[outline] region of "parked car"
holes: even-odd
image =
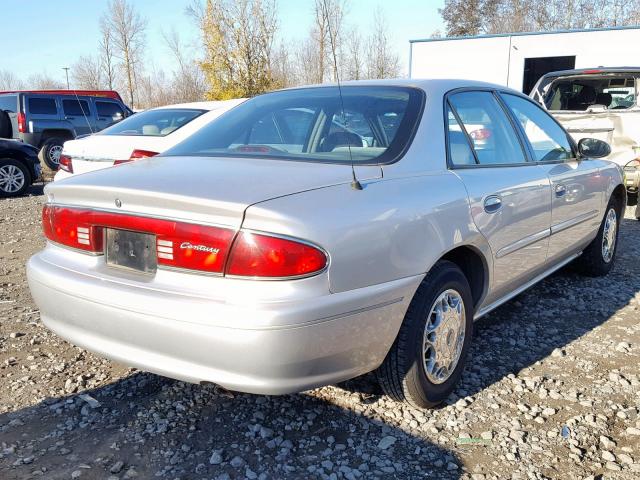
[[[18,196],[24,193],[29,186],[40,177],[41,173],[40,163],[38,157],[38,150],[33,146],[14,140],[0,139],[0,197],[9,197]]]
[[[595,159],[611,152],[605,142],[586,138],[576,144],[561,126],[534,101],[514,91],[487,84],[460,80],[391,80],[291,89],[253,97],[160,156],[48,184],[42,222],[48,245],[28,261],[28,282],[44,323],[70,342],[126,364],[185,381],[218,384],[237,391],[280,395],[334,383],[375,370],[386,393],[420,407],[432,407],[447,398],[460,378],[473,334],[473,322],[574,259],[587,275],[606,275],[615,260],[619,224],[626,198],[620,168],[611,162]],[[478,150],[466,127],[468,120],[492,132],[492,141]],[[357,116],[370,131],[348,136],[340,129]],[[302,124],[296,112],[303,107],[316,113]],[[533,125],[546,134],[529,141]]]
[[[539,80],[531,93],[532,98],[540,102],[549,112],[553,114],[576,140],[587,137],[594,137],[605,141],[610,144],[613,153],[607,158],[624,168],[625,184],[630,198],[636,203],[640,181],[640,106],[638,105],[637,92],[640,76],[640,67],[600,68],[570,70],[548,73]]]
[[[74,139],[79,136],[97,132],[115,123],[132,114],[131,110],[125,105],[117,92],[113,91],[73,90],[35,90],[31,91],[0,91],[0,138],[14,138],[35,146],[40,149],[41,158],[50,169],[57,170],[61,151],[65,141]]]
[[[89,172],[133,160],[154,156],[175,145],[223,113],[246,100],[244,98],[224,101],[198,102],[165,106],[140,112],[96,134],[78,139],[65,142],[60,159],[60,168],[54,178],[56,181],[76,174]]]

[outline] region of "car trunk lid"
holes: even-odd
[[[85,173],[113,166],[116,161],[128,161],[134,150],[142,150],[156,152],[164,152],[163,138],[138,136],[92,135],[92,136],[76,140],[65,142],[63,153],[72,159],[74,174]]]
[[[151,160],[142,160],[117,166],[106,170],[68,178],[63,182],[55,182],[48,185],[46,191],[49,201],[57,204],[80,206],[175,219],[195,223],[221,225],[239,228],[246,208],[253,204],[275,198],[333,185],[351,183],[351,165],[243,158],[199,157],[155,157]],[[377,166],[356,166],[355,171],[360,181],[381,177],[381,168]]]

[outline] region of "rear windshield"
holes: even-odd
[[[164,154],[169,155],[193,155],[284,159],[288,160],[339,163],[387,163],[398,158],[408,145],[419,120],[423,102],[422,90],[401,87],[345,86],[342,90],[342,100],[338,87],[304,88],[274,92],[256,97],[231,110]]]
[[[559,78],[550,84],[544,97],[547,109],[553,111],[563,110],[570,111],[585,111],[594,105],[603,106],[610,110],[622,110],[630,108],[636,105],[636,81],[633,77],[623,76],[582,76]]]
[[[135,114],[108,128],[100,132],[101,135],[142,136],[154,136],[159,137],[168,135],[191,121],[207,111],[199,109],[176,109],[166,108],[146,111]]]

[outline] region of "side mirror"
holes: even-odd
[[[579,141],[578,146],[578,151],[581,157],[592,158],[602,158],[608,156],[611,152],[611,148],[608,143],[604,142],[604,141],[592,138],[584,138]]]

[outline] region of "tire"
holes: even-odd
[[[9,158],[2,158],[0,161],[0,197],[4,198],[9,197],[18,196],[24,193],[31,184],[32,180],[28,167],[21,162],[17,160]]]
[[[433,408],[445,400],[453,391],[461,376],[464,367],[465,359],[473,334],[473,302],[470,288],[467,279],[457,265],[448,261],[439,261],[423,280],[410,304],[394,344],[376,373],[379,382],[384,392],[393,399],[405,402],[417,408]],[[451,362],[449,370],[442,378],[438,378],[438,369],[433,367],[433,362],[428,367],[425,358],[429,353],[437,355],[438,350],[446,351],[443,359],[459,357],[456,362]],[[461,300],[459,318],[436,322],[435,310],[444,304],[453,305],[446,299],[449,294],[449,300]],[[435,333],[436,344],[445,349],[437,348],[433,344],[426,348],[425,334],[427,326],[438,322],[438,327],[428,337],[433,341]],[[458,336],[449,327],[464,325],[463,337],[457,342]]]
[[[3,110],[0,110],[0,138],[12,138],[12,124],[7,112]]]
[[[41,159],[50,170],[54,172],[58,170],[59,164],[59,156],[62,150],[64,140],[57,137],[53,137],[46,140],[42,145],[40,153]]]
[[[576,261],[576,265],[580,273],[587,276],[595,277],[607,275],[614,263],[617,251],[619,227],[621,220],[621,213],[622,209],[619,200],[612,196],[607,206],[604,217],[602,221],[596,237],[585,249],[582,254]],[[610,230],[612,225],[614,229],[613,233]]]

